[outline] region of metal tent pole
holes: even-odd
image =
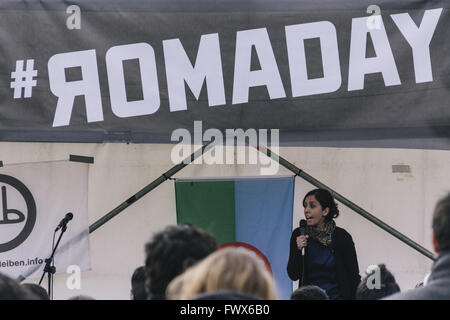
[[[185,159],[180,163],[176,165],[163,174],[158,178],[149,184],[125,201],[95,222],[89,227],[89,233],[93,232],[117,215],[141,198],[161,184],[172,177],[175,174],[184,168],[192,162],[198,157],[209,150],[213,146],[212,142],[204,145]]]

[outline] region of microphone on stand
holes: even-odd
[[[65,215],[65,216],[60,222],[55,230],[55,232],[53,235],[53,244],[54,242],[55,234],[59,229],[63,229],[62,230],[56,243],[57,244],[52,246],[52,251],[51,256],[47,259],[45,259],[45,263],[44,271],[40,279],[39,284],[41,284],[46,273],[48,274],[48,294],[51,300],[53,300],[53,276],[56,271],[55,265],[52,266],[53,261],[56,250],[64,233],[65,233],[67,224],[73,218],[73,214],[70,212]]]
[[[305,219],[301,219],[299,223],[300,235],[302,235],[302,236],[306,235],[306,229],[307,223]],[[304,246],[301,250],[302,258],[304,255],[305,247]]]
[[[62,228],[66,226],[69,221],[72,220],[73,216],[74,215],[70,212],[65,215],[65,216],[60,222],[55,230],[55,232]]]

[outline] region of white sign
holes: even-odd
[[[21,277],[40,277],[43,272],[45,261],[51,255],[53,239],[56,243],[61,231],[54,233],[57,226],[67,213],[73,213],[73,219],[68,222],[66,231],[62,237],[55,255],[54,263],[57,273],[64,273],[69,265],[78,265],[83,270],[88,270],[90,266],[89,239],[87,205],[88,173],[88,165],[66,161],[56,161],[52,162],[42,162],[12,165],[0,168],[0,271],[14,278]]]

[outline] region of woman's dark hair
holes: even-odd
[[[329,207],[329,213],[324,217],[328,221],[332,219],[337,218],[339,215],[339,211],[337,205],[337,203],[335,202],[333,197],[329,191],[325,189],[316,189],[309,191],[305,196],[302,203],[303,207],[307,207],[305,202],[307,197],[313,195],[320,204],[323,210],[324,210]]]

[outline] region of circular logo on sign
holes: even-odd
[[[14,249],[25,241],[31,233],[34,227],[36,220],[36,205],[33,196],[29,190],[22,182],[15,178],[7,175],[0,174],[0,185],[3,183],[17,190],[21,195],[25,201],[27,209],[27,216],[25,217],[24,213],[12,207],[8,204],[7,189],[5,185],[1,186],[0,195],[1,202],[0,205],[0,233],[2,228],[4,228],[9,224],[17,224],[26,221],[22,230],[13,238],[11,240],[4,243],[0,243],[0,253]]]
[[[243,242],[239,242],[235,241],[237,242],[231,242],[225,243],[219,246],[219,250],[220,249],[228,247],[244,248],[249,251],[256,255],[257,258],[261,259],[264,264],[264,265],[268,271],[272,274],[272,270],[269,261],[265,255],[257,248],[247,243]]]

